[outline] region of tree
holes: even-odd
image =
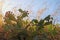
[[[4,19],[5,24],[3,26],[7,36],[6,35],[7,40],[11,38],[13,40],[18,40],[16,39],[21,40],[26,40],[27,39],[28,40],[28,38],[32,38],[30,39],[33,40],[33,36],[34,38],[37,34],[37,36],[42,34],[39,33],[43,33],[42,37],[44,34],[45,36],[44,31],[44,26],[50,25],[51,24],[52,26],[53,17],[50,16],[52,15],[49,15],[43,19],[40,20],[34,19],[30,21],[26,20],[22,20],[26,17],[28,17],[28,13],[29,15],[28,11],[24,11],[21,9],[19,9],[20,15],[16,16],[13,14],[14,13],[10,11],[6,12]],[[46,21],[46,22],[45,23],[45,21]],[[53,31],[52,30],[52,32],[53,32]],[[22,38],[22,36],[23,36],[23,37]]]

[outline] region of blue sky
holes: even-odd
[[[45,6],[46,10],[40,15],[40,19],[41,17],[42,19],[46,17],[47,15],[55,13],[53,12],[56,11],[56,8],[57,10],[60,5],[60,0],[5,0],[3,7],[2,11],[3,9],[3,12],[5,12],[14,8],[14,7],[18,7],[24,10],[28,10],[28,9],[32,11],[32,14],[31,12],[30,17],[31,19],[36,18],[37,14],[37,11],[40,9],[44,8]],[[54,18],[56,19],[56,18],[60,20],[60,17],[57,17],[60,16],[59,12],[60,14],[59,10],[60,11],[59,9],[58,13],[55,14],[59,15]]]

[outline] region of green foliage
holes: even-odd
[[[44,28],[44,20],[40,20],[37,26],[39,27],[38,30]]]
[[[15,15],[14,17],[14,13],[13,15],[11,11],[8,11],[7,13],[6,11],[5,18],[8,18],[10,20],[16,20]]]
[[[38,23],[38,20],[37,19],[33,19],[32,22],[34,23]]]
[[[19,12],[21,12],[21,18],[27,17],[29,13],[27,12],[29,11],[24,11],[20,9],[19,8]]]
[[[29,14],[28,11],[23,11],[22,9],[19,9],[19,11],[21,14],[19,16],[16,17],[12,14],[12,12],[9,11],[6,13],[6,16],[4,17],[4,22],[5,24],[3,25],[3,28],[6,33],[8,32],[8,34],[7,34],[8,36],[6,37],[7,40],[11,39],[11,40],[22,40],[23,39],[24,40],[24,38],[27,40],[28,40],[28,39],[30,40],[33,40],[34,37],[36,37],[36,36],[44,40],[46,39],[46,40],[50,40],[46,37],[49,36],[48,34],[50,34],[54,36],[57,32],[52,23],[53,20],[50,21],[50,19],[54,19],[49,15],[42,20],[39,21],[37,19],[34,19],[32,21],[29,21],[29,20],[23,20],[23,18],[28,17],[28,14]],[[47,27],[46,29],[49,29],[47,30],[48,32],[45,31],[44,28]],[[21,39],[21,37],[23,38]],[[46,22],[43,22],[46,21]],[[39,36],[39,35],[41,35]],[[23,37],[22,36],[23,36]],[[29,39],[30,38],[30,39]]]
[[[46,17],[45,17],[44,21],[45,20],[49,21],[50,19],[50,15],[49,15]]]

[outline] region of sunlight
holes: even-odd
[[[2,9],[3,9],[4,1],[5,0],[0,0],[0,14],[4,15]]]

